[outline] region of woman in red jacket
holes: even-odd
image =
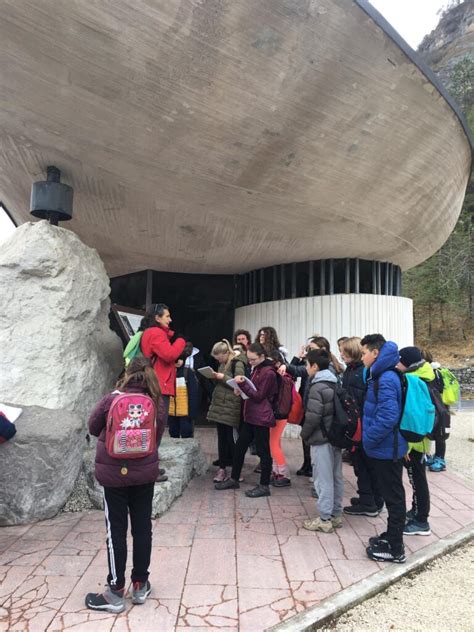
[[[141,341],[141,349],[144,356],[150,359],[156,374],[160,387],[165,410],[165,414],[158,430],[158,446],[161,441],[162,436],[168,421],[168,416],[170,397],[175,395],[176,375],[176,362],[183,352],[186,343],[184,338],[178,337],[174,342],[170,342],[175,333],[168,327],[172,321],[168,306],[164,304],[153,304],[148,310],[139,328],[144,331]]]
[[[248,384],[245,377],[240,375],[235,377],[235,381],[248,398],[244,401],[243,422],[235,448],[231,478],[215,484],[215,490],[236,489],[240,487],[239,480],[246,452],[252,440],[256,440],[257,453],[261,461],[261,469],[260,484],[254,488],[245,492],[246,496],[254,498],[270,495],[269,485],[272,466],[269,439],[270,428],[275,426],[274,406],[278,391],[276,372],[273,361],[266,358],[266,352],[260,343],[253,343],[247,350],[247,356],[248,362],[252,368],[251,380],[255,388]]]

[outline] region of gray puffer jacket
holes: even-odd
[[[240,396],[235,396],[233,389],[226,382],[238,375],[245,375],[245,366],[247,363],[247,358],[245,354],[238,354],[230,360],[224,365],[219,365],[218,372],[223,373],[225,377],[223,380],[216,380],[211,402],[207,417],[209,421],[216,422],[237,428],[241,422],[242,400]]]
[[[321,428],[322,423],[328,430],[334,418],[334,387],[337,383],[337,379],[333,373],[329,370],[324,370],[318,372],[311,382],[307,390],[305,402],[305,421],[301,431],[301,438],[309,445],[321,445],[328,442]]]

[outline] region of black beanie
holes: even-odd
[[[423,358],[420,349],[414,346],[402,348],[399,352],[400,356],[400,362],[407,368],[415,364],[417,364],[423,361]]]

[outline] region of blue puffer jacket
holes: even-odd
[[[394,342],[388,341],[383,346],[369,373],[367,394],[364,407],[362,441],[364,449],[370,458],[390,460],[394,458],[394,428],[401,416],[402,396],[400,378],[391,370],[399,363],[399,351],[397,346]],[[398,443],[397,458],[401,458],[409,451],[407,442],[398,431]],[[374,388],[374,383],[379,380],[377,397]]]

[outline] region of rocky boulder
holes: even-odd
[[[193,476],[202,474],[207,471],[208,465],[204,454],[197,439],[176,439],[164,438],[160,447],[160,467],[165,468],[169,480],[155,485],[153,504],[153,517],[161,515],[168,509],[176,498],[180,496]],[[103,497],[102,488],[95,479],[95,449],[96,439],[92,438],[89,446],[85,452],[81,471],[74,489],[63,510],[72,512],[103,508]]]
[[[22,406],[27,405],[75,411],[85,420],[92,407],[111,385],[122,367],[122,345],[117,335],[111,331],[109,324],[109,280],[103,264],[96,251],[83,244],[74,232],[41,221],[21,225],[2,246],[0,253],[0,389],[0,401],[9,401]]]
[[[17,432],[13,439],[0,446],[1,467],[0,472],[0,526],[22,524],[26,524],[50,518],[57,514],[65,504],[73,488],[81,467],[85,440],[82,418],[68,410],[53,410],[34,406],[23,408],[23,412],[16,422]]]

